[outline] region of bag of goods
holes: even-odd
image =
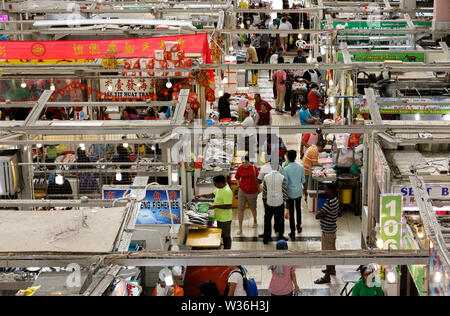
[[[188,68],[192,67],[193,64],[192,59],[193,58],[183,58],[181,62],[182,67],[184,68]]]
[[[179,62],[170,60],[168,60],[167,63],[168,67],[166,68],[171,69],[181,68],[179,66]],[[181,76],[181,72],[168,72],[168,76],[172,77],[173,76]]]
[[[165,51],[163,50],[155,50],[154,52],[155,56],[155,60],[159,61],[163,61],[166,60],[165,55]]]
[[[183,60],[185,56],[184,51],[172,52],[168,52],[166,51],[165,55],[167,60],[177,61],[181,61]]]
[[[126,70],[142,69],[140,67],[140,58],[136,58],[134,59],[130,59],[125,61],[124,68]]]
[[[181,50],[181,46],[180,42],[174,41],[170,42],[170,41],[166,42],[165,43],[165,51],[168,52],[179,52]]]
[[[191,68],[192,66],[192,59],[190,58],[185,58],[178,63],[179,67],[177,68]],[[181,72],[181,76],[185,77],[189,77],[190,76],[190,72],[186,72]]]
[[[154,59],[152,58],[142,58],[140,61],[140,69],[143,70],[147,70],[154,69]],[[141,75],[143,77],[147,77],[154,76],[154,73],[152,72],[142,72]]]
[[[163,60],[164,61],[159,60],[155,60],[154,63],[154,69],[157,70],[163,70],[168,68],[168,64],[167,61]],[[154,76],[168,76],[168,73],[166,72],[155,72]]]

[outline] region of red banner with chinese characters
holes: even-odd
[[[34,60],[46,60],[53,59],[57,60],[70,59],[101,59],[109,52],[113,52],[117,54],[117,58],[137,58],[153,56],[155,50],[165,49],[164,43],[178,41],[185,53],[202,53],[203,59],[206,64],[212,63],[211,53],[208,41],[208,36],[205,32],[201,34],[160,37],[130,39],[108,40],[68,41],[0,41],[0,60],[5,59]]]

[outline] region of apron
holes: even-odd
[[[316,145],[318,140],[318,134],[313,133],[315,134],[310,134],[310,137],[307,143],[309,146]],[[303,153],[304,155],[307,149],[305,146],[303,149]]]
[[[318,79],[318,75],[315,71],[313,72],[308,71],[311,77],[311,82],[318,84],[319,84]]]

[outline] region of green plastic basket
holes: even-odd
[[[199,203],[198,205],[197,203],[197,208],[199,212],[205,213],[209,211],[209,208],[211,204],[209,203]]]

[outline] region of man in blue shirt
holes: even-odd
[[[287,208],[289,209],[290,221],[290,227],[291,231],[288,236],[295,242],[295,233],[296,227],[298,234],[302,232],[301,200],[303,193],[303,185],[306,181],[304,167],[300,164],[295,162],[297,157],[297,153],[294,149],[287,152],[287,156],[289,163],[283,170],[283,174],[287,182],[288,190],[288,195]]]
[[[301,125],[316,125],[320,124],[320,118],[316,118],[312,116],[308,108],[308,104],[306,103],[301,105],[303,106],[302,107],[299,113],[300,121]]]

